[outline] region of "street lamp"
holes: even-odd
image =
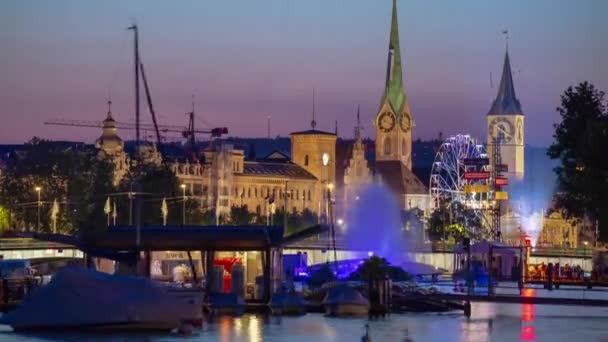
[[[182,225],[184,226],[186,223],[186,186],[185,184],[181,184],[180,186],[183,192],[183,198],[182,215]]]
[[[35,190],[37,193],[38,198],[37,207],[37,232],[41,231],[40,230],[40,221],[41,203],[41,187],[36,185]]]

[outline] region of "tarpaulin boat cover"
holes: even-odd
[[[37,329],[67,327],[79,327],[125,325],[131,324],[143,326],[178,326],[180,321],[200,316],[201,307],[199,302],[191,299],[179,298],[169,293],[168,289],[148,279],[128,276],[112,275],[82,268],[65,268],[56,273],[49,284],[34,291],[13,311],[3,316],[0,322],[11,326],[15,329]]]

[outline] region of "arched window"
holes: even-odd
[[[304,164],[304,166],[308,166],[309,164],[309,156],[307,155],[305,155]]]
[[[390,155],[391,153],[391,141],[389,137],[385,137],[383,145],[384,155]]]

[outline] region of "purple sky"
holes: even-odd
[[[272,135],[309,128],[312,87],[316,88],[319,129],[332,130],[337,119],[341,136],[352,136],[356,107],[360,104],[366,135],[373,135],[371,123],[380,101],[385,76],[391,5],[391,0],[224,0],[158,1],[0,0],[0,116],[0,143],[20,143],[35,135],[53,139],[92,141],[101,133],[97,129],[44,126],[43,120],[53,118],[101,120],[105,117],[107,97],[111,96],[116,120],[133,122],[132,34],[124,30],[135,17],[140,28],[141,50],[156,109],[163,124],[185,125],[192,94],[196,94],[198,122],[213,126],[228,126],[233,136],[266,136],[266,115],[272,114]],[[423,138],[435,137],[440,130],[445,134],[466,133],[485,138],[485,116],[496,93],[506,44],[500,32],[506,28],[510,31],[510,51],[516,90],[526,115],[526,138],[529,145],[549,145],[561,93],[570,85],[587,79],[608,92],[608,19],[608,0],[568,1],[564,0],[454,1],[398,0],[399,24],[406,90],[416,125],[413,136]],[[122,130],[119,134],[129,139],[135,132]],[[494,89],[490,88],[490,72],[494,80]],[[149,122],[147,109],[142,116]]]

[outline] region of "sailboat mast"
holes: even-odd
[[[139,94],[140,96],[139,85],[139,69],[140,67],[138,43],[138,28],[136,24],[135,24],[127,29],[134,31],[134,67],[135,75],[134,73],[135,89],[135,109],[136,141],[136,145],[139,145],[140,141],[140,101]]]

